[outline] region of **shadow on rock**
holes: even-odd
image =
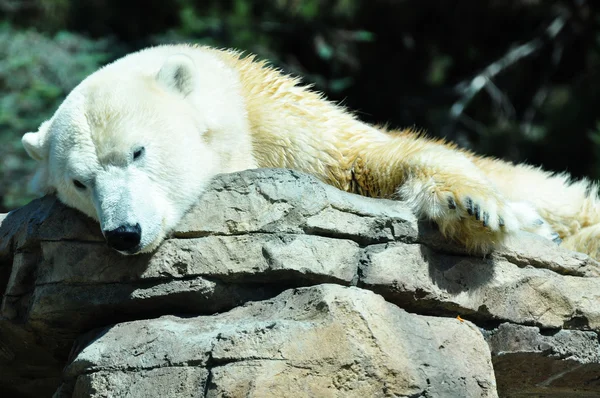
[[[428,267],[429,276],[436,286],[451,294],[456,294],[477,289],[487,284],[495,278],[495,261],[490,258],[469,257],[461,255],[457,255],[440,253],[426,246],[421,245],[421,253],[423,260],[427,263]]]

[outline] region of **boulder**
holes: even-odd
[[[467,255],[462,249],[444,240],[432,224],[417,221],[403,202],[368,198],[342,192],[301,173],[287,170],[261,169],[218,176],[169,238],[154,254],[124,257],[107,247],[96,223],[48,196],[0,217],[0,289],[3,293],[0,317],[0,389],[16,396],[88,396],[99,396],[132,385],[139,386],[139,396],[154,391],[161,396],[238,396],[263,396],[267,386],[280,395],[311,396],[452,396],[460,384],[470,396],[561,396],[572,394],[600,394],[597,378],[600,319],[600,264],[583,254],[571,252],[532,234],[522,233],[504,247],[485,257]],[[217,357],[227,342],[236,341],[231,360]],[[371,327],[386,332],[371,339],[358,339]],[[486,362],[491,357],[494,375],[487,374]],[[274,341],[244,347],[268,336]],[[322,357],[303,357],[322,349]],[[471,369],[466,363],[478,364],[479,370]],[[343,350],[330,348],[338,341]],[[490,348],[479,344],[486,339]]]
[[[371,292],[362,289],[331,284],[322,284],[317,286],[287,290],[273,299],[249,303],[219,315],[190,317],[165,316],[155,319],[121,323],[99,332],[95,341],[85,346],[65,371],[66,381],[58,395],[68,397],[147,396],[176,397],[184,396],[231,397],[253,396],[258,397],[303,396],[333,397],[360,396],[459,396],[496,397],[495,379],[488,347],[481,333],[473,324],[448,318],[422,316],[410,314]]]

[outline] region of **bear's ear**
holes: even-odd
[[[47,135],[50,122],[45,120],[40,126],[37,132],[30,132],[25,134],[22,138],[22,144],[30,157],[39,162],[45,160],[48,155],[48,142]]]
[[[157,81],[165,86],[169,89],[186,96],[192,92],[195,84],[196,67],[193,60],[188,56],[181,54],[177,54],[169,57],[162,66],[156,77]]]

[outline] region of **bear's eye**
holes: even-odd
[[[142,157],[145,151],[145,149],[144,147],[140,147],[136,149],[135,149],[133,153],[133,160],[137,160]]]
[[[74,179],[73,182],[74,186],[79,190],[83,190],[87,188],[86,187],[83,183],[78,180]]]

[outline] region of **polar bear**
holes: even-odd
[[[436,222],[444,235],[474,252],[488,252],[518,230],[533,232],[598,258],[600,226],[597,186],[587,181],[571,182],[567,174],[555,175],[534,167],[478,156],[440,140],[431,140],[409,130],[390,131],[361,122],[353,114],[300,84],[299,80],[283,74],[250,56],[242,57],[239,53],[198,46],[168,45],[146,49],[126,56],[90,75],[71,92],[52,117],[41,125],[38,131],[25,134],[22,139],[26,152],[39,163],[33,184],[40,192],[56,194],[61,201],[97,220],[109,245],[125,255],[153,251],[200,196],[211,178],[218,174],[259,167],[279,167],[296,169],[313,175],[342,190],[373,197],[397,197],[406,201],[421,218]]]

